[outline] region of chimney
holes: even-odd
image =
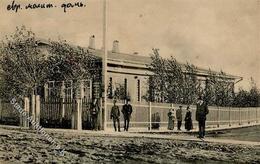
[[[119,41],[117,40],[116,39],[113,43],[112,53],[119,53]]]
[[[91,49],[95,49],[95,36],[93,34],[89,39],[89,44],[88,48]]]

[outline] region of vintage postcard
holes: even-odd
[[[254,0],[0,0],[0,163],[260,163],[260,17],[260,0]]]

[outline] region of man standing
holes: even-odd
[[[123,106],[122,111],[124,118],[124,131],[128,131],[129,125],[130,120],[132,112],[132,107],[129,103],[130,99],[128,98],[127,97],[126,102]]]
[[[116,104],[116,102],[118,101],[114,100],[114,104],[111,110],[111,115],[110,116],[112,120],[113,118],[113,123],[115,131],[117,131],[116,122],[118,125],[118,132],[120,132],[120,112],[119,108]]]
[[[196,120],[198,121],[199,129],[199,134],[198,138],[204,138],[205,136],[205,128],[206,116],[209,112],[208,107],[206,103],[206,102],[203,101],[201,95],[198,99],[196,113]]]
[[[182,106],[179,106],[179,107],[176,112],[177,124],[178,130],[181,130],[182,120]]]
[[[92,129],[94,130],[98,130],[98,117],[100,110],[99,104],[98,103],[98,99],[95,98],[92,103],[91,105],[91,109],[92,123]]]

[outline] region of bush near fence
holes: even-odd
[[[9,125],[14,125],[18,126],[20,123],[20,117],[19,117],[20,115],[18,111],[14,109],[14,107],[10,102],[6,101],[1,101],[0,99],[0,124]]]

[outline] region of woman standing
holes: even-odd
[[[187,106],[187,110],[185,118],[185,128],[188,132],[189,131],[192,129],[193,129],[192,120],[192,114],[190,110],[190,108],[191,107]]]
[[[168,113],[168,130],[173,130],[174,128],[175,113],[174,109],[170,109]]]

